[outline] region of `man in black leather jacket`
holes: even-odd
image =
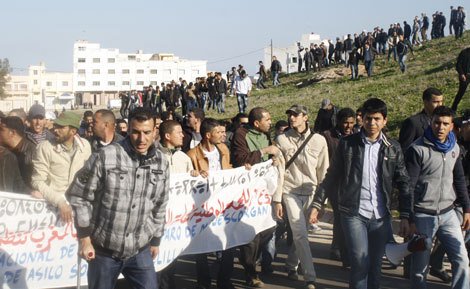
[[[398,188],[399,209],[401,222],[400,227],[400,235],[407,235],[409,231],[409,224],[408,220],[412,212],[412,201],[409,189],[409,177],[405,166],[403,154],[399,143],[389,139],[382,131],[387,121],[387,106],[381,99],[371,98],[363,104],[364,126],[360,132],[341,139],[336,154],[336,158],[330,166],[325,179],[317,189],[311,206],[310,223],[317,223],[318,213],[324,202],[327,194],[340,184],[338,199],[338,205],[351,263],[350,288],[380,288],[381,264],[385,249],[385,244],[389,241],[391,234],[391,203],[393,184]]]

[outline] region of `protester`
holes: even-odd
[[[425,130],[431,123],[431,117],[433,112],[435,108],[442,105],[444,101],[443,95],[441,91],[433,87],[429,87],[424,91],[422,95],[423,107],[422,111],[404,120],[401,127],[399,135],[399,142],[401,145],[403,151],[406,151],[411,144],[417,139],[423,135]]]
[[[232,168],[230,161],[230,154],[228,149],[223,142],[223,134],[220,128],[219,122],[211,118],[205,118],[201,125],[201,130],[202,140],[197,146],[188,151],[188,155],[191,159],[195,169],[201,176],[205,177],[218,171]],[[234,288],[231,281],[232,271],[233,273],[234,249],[230,248],[222,251],[220,261],[220,265],[217,277],[217,287],[223,289],[230,289]],[[211,279],[209,265],[206,253],[196,255],[196,262],[197,280],[198,288],[211,288]]]
[[[466,91],[467,87],[470,82],[470,46],[469,48],[464,49],[460,52],[458,56],[456,65],[456,69],[458,73],[459,81],[459,88],[457,93],[452,104],[452,110],[456,111],[459,104]]]
[[[189,111],[186,121],[187,121],[187,125],[183,126],[183,131],[184,135],[183,144],[182,148],[183,152],[186,152],[198,145],[202,138],[200,131],[201,125],[205,117],[204,111],[199,108],[194,108]]]
[[[20,174],[25,185],[30,188],[33,168],[33,156],[36,150],[36,145],[29,139],[25,135],[25,128],[22,120],[18,117],[11,116],[9,117],[1,118],[0,129],[0,144],[10,150],[16,157]]]
[[[355,112],[349,108],[344,108],[338,111],[337,117],[336,126],[322,133],[327,143],[329,160],[330,164],[332,164],[336,153],[339,142],[341,139],[349,135],[353,134],[353,129],[355,122]],[[348,254],[347,247],[344,241],[344,233],[341,225],[340,212],[338,206],[338,193],[340,188],[339,186],[334,190],[328,192],[328,198],[332,207],[334,216],[333,229],[333,238],[330,249],[330,258],[334,260],[338,260],[342,261],[343,267],[349,267],[350,265]]]
[[[54,126],[54,133],[55,139],[52,141],[49,140],[41,142],[38,146],[33,158],[33,171],[31,183],[32,187],[40,192],[47,202],[56,207],[58,207],[61,220],[68,223],[72,221],[72,209],[65,198],[65,193],[68,187],[72,182],[75,175],[83,166],[86,160],[90,157],[91,149],[89,142],[77,135],[78,130],[80,126],[80,118],[72,112],[67,111],[62,113],[56,120]]]
[[[273,86],[277,86],[281,84],[279,80],[279,75],[282,70],[282,68],[281,64],[275,55],[272,57],[272,61],[270,69],[272,76]]]
[[[336,126],[336,122],[338,110],[339,110],[338,107],[333,104],[330,99],[323,99],[321,103],[321,106],[317,114],[314,125],[314,128],[313,128],[315,132],[322,132],[330,129]]]
[[[120,134],[116,133],[116,121],[114,113],[110,110],[104,109],[99,109],[93,116],[93,137],[91,141],[90,140],[92,151],[95,152],[99,149],[112,143],[119,142],[125,138]]]
[[[414,212],[413,219],[416,231],[431,238],[436,235],[445,247],[452,266],[452,288],[467,288],[470,282],[469,262],[461,230],[470,230],[470,202],[466,185],[459,149],[453,131],[453,111],[446,107],[441,106],[434,109],[431,124],[425,131],[424,135],[411,145],[406,154],[406,166],[410,176],[410,187],[414,195]],[[430,249],[413,253],[411,264],[411,288],[426,288],[426,274],[430,253]],[[456,203],[463,207],[463,220],[460,220],[454,208]]]
[[[268,135],[271,125],[271,117],[269,112],[265,109],[261,107],[254,107],[249,114],[249,122],[248,126],[238,128],[235,132],[230,148],[232,159],[232,164],[236,167],[247,165],[253,165],[267,160],[272,156],[278,155],[280,151],[276,146],[272,144],[270,137]],[[256,262],[260,252],[268,243],[273,236],[275,229],[274,227],[258,233],[254,239],[250,243],[240,246],[240,257],[239,259],[245,270],[246,283],[250,287],[260,288],[265,285],[260,279],[256,270]],[[271,264],[274,258],[275,246],[269,252],[263,255],[262,268],[264,272],[272,271]]]
[[[292,280],[298,280],[297,269],[300,261],[304,273],[303,277],[306,282],[307,289],[315,289],[316,275],[312,259],[308,237],[307,226],[307,209],[313,198],[313,194],[316,188],[322,181],[329,165],[327,144],[324,137],[313,132],[308,126],[308,112],[306,107],[301,105],[294,105],[286,111],[291,129],[276,138],[276,143],[280,150],[279,176],[278,187],[273,196],[276,217],[282,220],[283,212],[283,206],[285,206],[293,236],[294,246],[291,246],[286,261],[286,266],[288,270],[288,278]],[[299,147],[305,143],[304,148]],[[298,156],[294,154],[298,150]]]
[[[389,240],[391,235],[391,222],[392,184],[397,185],[400,217],[400,236],[407,236],[409,232],[409,221],[412,211],[412,201],[408,186],[409,180],[400,146],[397,142],[389,138],[382,132],[387,122],[387,105],[381,100],[373,97],[364,102],[363,106],[364,122],[363,130],[359,133],[341,139],[333,162],[325,178],[316,191],[309,220],[312,224],[318,222],[318,214],[324,203],[327,193],[339,187],[338,206],[351,264],[351,271],[349,284],[350,288],[364,289],[369,288],[380,288],[381,266],[386,244]]]
[[[35,142],[35,144],[39,144],[45,141],[50,141],[54,139],[54,135],[50,131],[45,128],[46,121],[45,117],[46,113],[45,109],[42,105],[34,104],[30,109],[28,113],[28,119],[29,126],[26,131],[29,138]]]
[[[252,84],[250,79],[247,75],[246,71],[242,70],[235,80],[234,88],[237,99],[239,113],[245,113],[248,107],[248,98],[250,95],[252,88]]]
[[[256,73],[260,76],[259,77],[256,84],[257,89],[265,89],[266,87],[266,85],[264,83],[264,82],[267,78],[267,73],[264,65],[262,61],[259,61],[259,71]],[[299,63],[301,63],[300,61]]]
[[[161,152],[154,146],[155,122],[151,110],[146,108],[137,108],[129,116],[130,123],[129,136],[121,142],[111,144],[94,153],[78,173],[67,193],[68,199],[73,207],[79,245],[79,256],[88,261],[88,287],[92,289],[113,289],[118,276],[121,272],[133,288],[157,289],[155,270],[152,259],[155,259],[159,251],[160,240],[163,234],[166,207],[169,191],[169,175],[168,162]]]
[[[118,119],[116,122],[116,132],[121,135],[121,136],[126,137],[128,132],[128,125],[126,120],[124,119]]]

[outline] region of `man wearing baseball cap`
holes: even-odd
[[[29,124],[29,126],[26,131],[27,137],[36,144],[38,144],[47,140],[54,140],[54,135],[50,131],[45,128],[46,120],[46,112],[44,106],[37,104],[33,104],[28,113],[27,119]]]
[[[80,126],[80,117],[72,112],[66,111],[61,114],[55,121],[53,130],[54,140],[48,140],[41,143],[37,146],[37,151],[33,158],[33,164],[32,187],[42,193],[46,201],[59,209],[61,220],[65,222],[72,222],[72,210],[64,195],[68,187],[73,180],[75,173],[82,168],[85,162],[91,154],[91,148],[89,142],[85,139],[79,137],[77,133]]]
[[[306,282],[306,288],[315,289],[316,276],[309,244],[306,219],[308,206],[312,202],[315,189],[323,180],[329,165],[328,149],[326,141],[322,135],[314,133],[308,126],[308,108],[302,105],[294,105],[286,111],[291,129],[278,136],[275,142],[281,152],[279,159],[279,180],[277,189],[273,196],[273,202],[275,206],[275,213],[277,218],[282,218],[283,212],[283,206],[285,206],[293,236],[294,244],[290,249],[286,262],[286,266],[288,270],[288,278],[292,280],[298,280],[297,268],[300,262],[304,271],[303,277]]]

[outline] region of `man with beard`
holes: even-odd
[[[65,198],[65,193],[68,187],[72,182],[76,172],[80,170],[91,154],[91,148],[89,142],[85,139],[79,137],[77,133],[80,126],[80,117],[72,112],[66,111],[59,116],[55,121],[53,130],[55,138],[53,141],[48,140],[39,144],[33,158],[33,171],[31,183],[32,187],[42,193],[47,202],[59,209],[61,220],[65,222],[72,222],[72,208]]]

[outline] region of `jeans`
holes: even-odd
[[[351,74],[351,79],[357,79],[358,77],[358,65],[354,64],[350,64]]]
[[[288,270],[296,270],[300,261],[301,264],[304,271],[304,280],[308,282],[317,280],[308,238],[307,223],[307,211],[310,204],[313,199],[313,195],[309,196],[307,195],[285,194],[284,193],[283,198],[293,236],[293,244],[290,248],[286,262],[286,266]]]
[[[393,54],[393,58],[396,62],[397,58],[397,50],[395,45],[391,47],[389,47],[388,56],[388,61],[390,61],[390,54],[394,53]]]
[[[147,247],[135,256],[127,259],[117,259],[97,253],[95,259],[89,262],[88,275],[88,288],[93,289],[113,289],[120,273],[122,273],[126,280],[131,284],[132,288],[147,289],[155,289],[157,286],[157,279],[153,262],[150,251],[150,247]]]
[[[196,107],[197,107],[197,103],[196,99],[190,98],[189,97],[186,101],[186,111],[189,111]]]
[[[371,75],[372,77],[373,71],[374,62],[372,61],[364,61],[365,68],[367,72],[367,74],[370,78]]]
[[[279,77],[279,72],[275,71],[272,72],[273,82],[273,86],[276,86],[280,84]]]
[[[389,241],[391,232],[391,223],[390,216],[386,216],[380,219],[368,219],[362,216],[350,216],[342,213],[341,218],[342,226],[346,242],[349,252],[349,260],[351,263],[351,268],[349,286],[353,289],[376,289],[380,288],[382,258],[385,251],[385,244]]]
[[[201,92],[201,109],[202,107],[203,111],[206,111],[206,104],[208,100],[209,96],[209,93],[207,92]]]
[[[414,217],[416,227],[419,232],[432,238],[436,235],[444,247],[452,266],[452,283],[451,288],[470,288],[470,283],[469,270],[468,266],[469,262],[462,232],[460,226],[460,222],[455,211],[453,210],[437,216],[420,213],[416,213]],[[428,271],[428,266],[430,255],[430,250],[426,250],[419,252],[413,253],[411,260],[411,288],[415,289],[426,288],[426,279]]]
[[[405,63],[407,56],[406,58],[406,54],[402,54],[404,55],[399,55],[398,57],[399,67],[400,65],[400,70],[404,73],[406,70],[406,63]]]
[[[237,99],[239,111],[239,113],[246,113],[246,110],[248,106],[248,96],[247,94],[243,94],[237,93]]]
[[[217,109],[218,113],[225,113],[225,103],[226,97],[225,93],[219,93],[217,99],[216,105],[217,103]]]
[[[257,81],[257,84],[256,85],[258,89],[262,89],[260,88],[265,89],[266,87],[266,85],[264,83],[264,78],[261,76],[260,76]]]

